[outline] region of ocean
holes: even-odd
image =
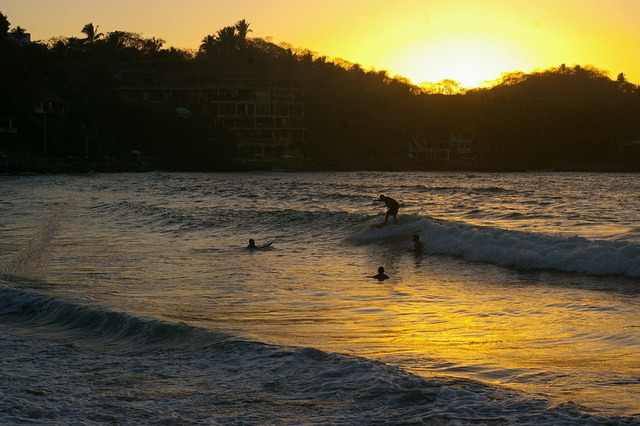
[[[634,174],[532,172],[528,173],[412,172],[264,172],[240,173],[167,173],[0,176],[0,424],[335,424],[640,424],[640,175]],[[380,194],[395,198],[401,205],[397,220],[379,228],[386,215]],[[382,265],[390,279],[382,281],[372,278]],[[267,248],[246,249],[250,238],[259,246],[272,242]],[[421,251],[413,249],[414,234],[424,243]]]

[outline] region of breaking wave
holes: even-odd
[[[543,269],[599,275],[619,275],[631,277],[640,277],[640,245],[631,242],[591,240],[583,237],[544,234],[501,229],[488,226],[477,226],[456,222],[424,218],[415,215],[404,217],[400,225],[389,226],[377,229],[368,227],[353,235],[351,239],[357,242],[370,242],[392,238],[403,237],[407,241],[411,240],[405,236],[418,233],[424,245],[424,253],[458,256],[470,261],[488,263],[524,269]]]

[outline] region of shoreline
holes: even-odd
[[[0,175],[57,174],[80,173],[138,173],[155,171],[176,172],[245,172],[256,171],[301,172],[328,171],[340,172],[361,171],[378,171],[401,172],[418,171],[485,172],[489,173],[550,172],[640,173],[640,164],[626,164],[607,162],[589,163],[548,162],[542,163],[517,161],[501,162],[495,160],[434,162],[410,160],[382,160],[322,162],[310,160],[286,161],[237,161],[224,166],[214,165],[210,168],[196,167],[186,164],[166,165],[149,158],[95,159],[46,157],[26,153],[19,152],[0,156]]]

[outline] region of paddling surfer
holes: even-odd
[[[265,249],[269,247],[270,247],[273,242],[274,241],[272,241],[261,246],[256,246],[254,239],[249,239],[249,243],[247,247],[245,248],[250,249]]]
[[[384,195],[380,195],[380,200],[384,202],[387,209],[385,218],[384,225],[386,225],[389,217],[392,216],[394,219],[394,223],[398,224],[397,223],[396,216],[399,210],[399,204],[394,198],[388,197]]]

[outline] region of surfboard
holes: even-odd
[[[372,228],[380,228],[386,225],[385,224],[384,222],[380,222],[382,223],[378,223],[372,224],[369,226]]]
[[[268,248],[272,245],[274,241],[272,241],[265,244],[259,246],[247,247],[245,248],[248,250],[263,250]]]

